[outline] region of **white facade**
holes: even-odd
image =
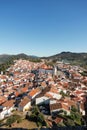
[[[81,112],[84,117],[85,115],[85,110],[84,110],[80,108],[80,112]]]
[[[61,110],[66,111],[67,115],[70,115],[70,111],[65,110],[67,109],[61,108],[59,109],[51,110],[51,114],[56,112],[60,112]],[[65,112],[61,113],[64,114],[64,113]]]
[[[13,109],[14,111],[14,107],[13,106],[9,108],[4,107],[1,113],[0,114],[0,120],[4,119],[6,116],[7,114],[9,117],[12,111]]]
[[[53,98],[57,99],[57,100],[61,99],[62,96],[60,94],[52,93],[53,92],[48,92],[49,94],[53,96]]]
[[[49,98],[44,96],[43,97],[37,98],[36,99],[36,105],[44,103],[48,104],[49,102]]]
[[[58,68],[54,67],[54,75],[57,76],[57,69]]]
[[[29,110],[30,106],[31,106],[31,102],[28,102],[23,108],[23,112]]]

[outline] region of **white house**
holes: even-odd
[[[63,114],[64,114],[64,110],[68,116],[70,113],[70,111],[69,106],[59,102],[60,103],[50,102],[50,111],[52,115],[57,112],[61,113],[60,112]]]
[[[48,97],[44,96],[36,98],[36,105],[39,105],[45,103],[45,104],[49,104],[50,99]]]
[[[28,111],[31,106],[31,100],[27,97],[26,97],[19,103],[18,108],[19,111],[24,111],[22,112]]]
[[[14,111],[14,100],[10,100],[6,101],[6,102],[2,104],[2,109],[0,113],[0,119],[4,119],[8,114],[8,117],[11,113],[13,109]]]

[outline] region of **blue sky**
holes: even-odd
[[[0,0],[0,54],[12,54],[25,53],[29,55],[46,56],[47,56],[59,53],[63,51],[82,52],[87,52],[87,0]]]

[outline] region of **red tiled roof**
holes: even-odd
[[[27,97],[26,97],[20,102],[19,106],[24,107],[26,104],[30,102],[30,99]]]
[[[41,89],[38,88],[31,90],[32,91],[28,94],[32,97],[37,93],[41,91],[39,90]]]
[[[28,88],[27,86],[21,89],[22,92],[27,92]]]
[[[15,95],[16,97],[20,95],[21,94],[17,91],[16,90]]]
[[[44,95],[50,98],[53,98],[53,96],[49,93],[48,92]]]
[[[9,108],[13,106],[14,105],[14,101],[16,100],[10,100],[6,101],[6,102],[2,104],[2,106],[6,107],[10,107]]]
[[[6,99],[3,95],[3,98],[1,95],[0,100],[0,104],[4,103],[6,100]]]
[[[51,87],[50,92],[57,93],[58,95],[58,90],[55,88]]]
[[[57,124],[63,121],[63,119],[62,118],[58,118],[58,117],[54,120],[56,124]]]
[[[83,91],[76,90],[78,91],[74,92],[78,95],[79,94],[83,94]]]

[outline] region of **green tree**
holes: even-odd
[[[6,125],[10,127],[11,127],[11,125],[15,122],[20,120],[20,116],[18,115],[14,115],[10,117],[6,120]]]
[[[71,107],[71,111],[76,112],[78,111],[76,107],[73,105]]]
[[[10,128],[12,124],[13,123],[15,122],[15,118],[13,117],[9,117],[6,122],[6,123]]]
[[[44,116],[39,110],[37,106],[35,106],[32,110],[31,115],[27,116],[29,115],[25,116],[28,117],[26,119],[34,121],[38,124],[37,125],[41,127],[42,126],[47,126],[47,125],[45,121]]]

